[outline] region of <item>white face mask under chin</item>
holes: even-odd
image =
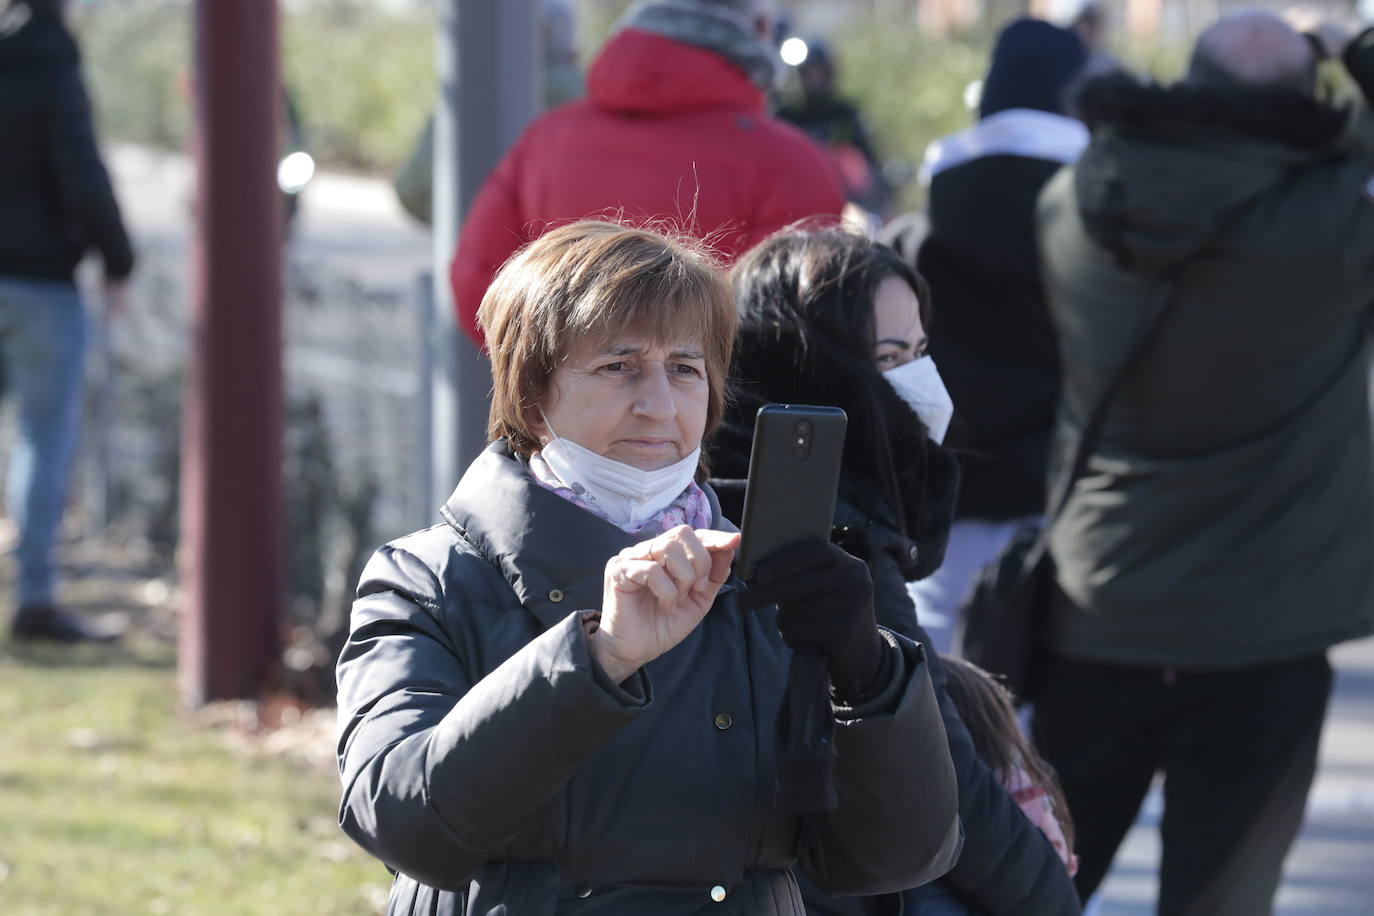
[[[650,471],[643,470],[596,453],[573,441],[559,436],[545,417],[545,423],[554,438],[542,446],[540,455],[563,483],[587,496],[617,525],[638,524],[668,507],[691,483],[698,467],[700,448],[667,467]]]
[[[938,443],[942,442],[954,414],[954,404],[931,357],[925,356],[884,372],[883,376],[926,425],[931,439]]]

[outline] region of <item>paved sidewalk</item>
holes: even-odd
[[[1306,824],[1289,860],[1276,908],[1276,916],[1374,916],[1374,638],[1340,647],[1331,655],[1338,675],[1323,742],[1318,777],[1309,801]],[[1161,806],[1158,792],[1153,792],[1138,823],[1131,832],[1101,892],[1095,916],[1143,916],[1154,913],[1159,853],[1157,828]]]

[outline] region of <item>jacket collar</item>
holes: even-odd
[[[1256,141],[1299,150],[1327,152],[1342,133],[1349,113],[1325,104],[1310,96],[1288,91],[1257,88],[1217,88],[1178,83],[1166,86],[1140,80],[1123,72],[1106,73],[1086,83],[1077,98],[1077,112],[1093,129],[1106,128],[1131,139],[1193,142],[1209,137]]]
[[[1079,98],[1079,111],[1093,129],[1093,140],[1076,165],[1073,178],[1074,197],[1086,231],[1095,242],[1110,251],[1121,268],[1160,275],[1177,269],[1206,249],[1240,212],[1286,181],[1293,170],[1320,165],[1337,157],[1335,143],[1347,115],[1308,97],[1272,90],[1206,88],[1181,84],[1165,86],[1144,83],[1119,72],[1089,81]]]
[[[764,96],[745,72],[715,52],[633,28],[626,28],[611,38],[590,67],[587,77],[588,98],[598,107],[624,113],[641,114],[662,114],[687,110],[724,107],[742,109],[753,115],[762,115],[764,108]]]
[[[1038,159],[1068,164],[1076,160],[1089,141],[1089,131],[1082,122],[1067,116],[1029,109],[1006,109],[988,116],[966,130],[932,141],[927,148],[918,177],[921,184],[927,186],[933,178],[942,172],[984,157],[1005,155]]]
[[[522,605],[534,613],[544,627],[550,627],[575,610],[599,609],[602,603],[604,566],[608,559],[637,540],[608,521],[537,485],[521,461],[512,455],[506,439],[489,445],[472,463],[439,513],[447,523],[501,572]],[[718,500],[709,487],[703,487],[711,504],[713,527],[734,530],[721,516]],[[734,588],[728,583],[721,591]]]

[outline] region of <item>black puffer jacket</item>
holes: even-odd
[[[956,865],[943,880],[983,916],[1075,916],[1081,909],[1068,873],[1047,839],[1026,817],[975,752],[972,739],[946,691],[944,669],[919,622],[905,583],[923,573],[917,543],[899,533],[891,511],[872,504],[871,488],[851,478],[842,480],[836,512],[836,536],[846,550],[868,562],[875,590],[875,609],[880,625],[924,644],[957,778],[960,816],[965,830],[964,848]],[[739,522],[748,463],[748,435],[737,416],[731,418],[718,436],[712,462],[720,477],[712,482],[727,517]],[[809,916],[884,916],[904,911],[899,896],[838,898],[825,896],[801,878]],[[933,483],[925,504],[933,516],[940,516],[948,487]],[[935,448],[937,457],[928,462],[936,478],[950,475],[948,455]]]
[[[341,825],[359,843],[398,872],[388,913],[448,916],[495,913],[594,916],[803,916],[803,904],[789,869],[799,859],[822,887],[874,894],[944,873],[957,856],[960,836],[952,769],[923,651],[911,641],[888,634],[899,662],[890,689],[868,709],[836,711],[838,809],[801,818],[775,810],[774,725],[791,657],[776,628],[776,608],[740,613],[731,580],[693,634],[618,686],[593,665],[578,610],[601,607],[604,563],[636,539],[538,485],[502,442],[491,445],[470,467],[442,512],[447,523],[404,537],[378,550],[364,572],[339,666]],[[714,527],[732,529],[716,509]]]
[[[9,7],[8,32],[0,25],[0,212],[0,276],[72,282],[74,270],[88,249],[96,248],[103,257],[106,275],[112,278],[126,277],[133,268],[133,255],[107,173],[101,161],[93,134],[90,106],[79,74],[79,57],[75,43],[55,13],[38,13],[17,27],[24,5]]]

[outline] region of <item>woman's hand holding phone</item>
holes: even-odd
[[[694,530],[684,525],[625,549],[606,563],[600,627],[588,637],[591,654],[617,684],[630,676],[636,670],[674,647],[693,631],[711,607],[722,585],[727,581],[740,534],[711,530]]]

